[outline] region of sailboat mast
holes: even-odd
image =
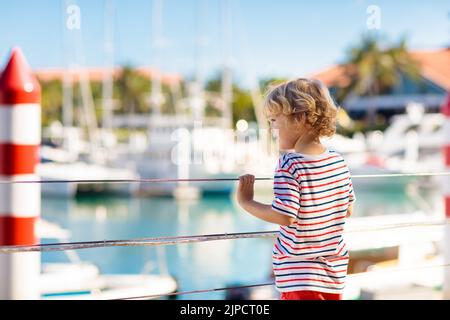
[[[206,38],[204,34],[206,27],[205,23],[207,14],[207,0],[197,0],[198,7],[197,12],[198,17],[196,20],[196,37],[194,54],[195,68],[195,77],[192,86],[192,96],[191,103],[194,119],[199,120],[203,120],[205,106],[204,83],[204,63],[205,59],[204,54],[204,48],[206,44]]]
[[[66,67],[63,72],[63,81],[62,114],[62,119],[63,127],[71,127],[74,125],[73,120],[73,89],[72,84],[71,65],[71,61],[69,52],[68,41],[68,34],[65,17],[66,15],[66,9],[70,3],[66,0],[61,2],[62,10],[62,20],[63,26],[62,39],[62,43],[65,62]]]
[[[103,101],[102,105],[103,109],[103,128],[108,130],[112,129],[113,96],[113,80],[114,58],[113,30],[114,28],[114,5],[113,0],[106,0],[104,15],[104,38],[105,66],[103,76],[102,91]]]
[[[163,44],[162,34],[162,4],[161,0],[153,0],[152,5],[152,45],[153,67],[154,71],[151,75],[151,89],[150,102],[153,114],[158,115],[161,113],[162,97],[161,76],[160,67],[160,50]]]
[[[232,53],[231,45],[232,41],[231,18],[230,0],[221,0],[222,26],[222,33],[223,41],[222,54],[223,60],[222,79],[221,86],[222,92],[223,112],[223,116],[226,123],[226,127],[231,128],[233,127],[232,118],[232,101],[233,97],[232,88],[232,67],[231,63]]]

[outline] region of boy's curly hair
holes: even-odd
[[[281,113],[288,116],[298,124],[302,123],[307,125],[317,136],[331,136],[335,134],[336,130],[336,125],[337,107],[332,99],[328,90],[320,81],[313,79],[298,78],[298,79],[288,81],[269,86],[268,90],[265,96],[264,107],[265,116],[276,115]]]

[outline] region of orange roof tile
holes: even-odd
[[[350,83],[350,78],[346,72],[347,65],[334,65],[334,66],[313,74],[309,77],[317,79],[324,83],[328,87],[344,87]]]
[[[450,48],[444,48],[446,49],[434,50],[412,51],[411,54],[413,58],[417,60],[421,66],[423,76],[447,90],[450,90]]]
[[[443,48],[445,49],[429,50],[419,50],[410,52],[413,58],[418,62],[421,67],[422,76],[428,79],[446,90],[450,90],[450,48]],[[349,84],[350,79],[344,70],[349,66],[347,65],[334,65],[334,66],[319,72],[310,75],[311,78],[315,78],[322,81],[323,83],[329,87],[337,86],[338,87],[343,87]]]
[[[49,81],[59,79],[63,79],[64,73],[68,70],[57,68],[52,69],[45,69],[35,70],[34,72],[38,79],[42,81]],[[104,75],[105,69],[101,68],[87,68],[80,71],[87,71],[90,81],[102,81]],[[182,81],[181,80],[181,76],[177,74],[171,74],[165,73],[161,75],[161,79],[162,83],[168,85]],[[157,71],[151,68],[147,67],[139,67],[134,69],[139,73],[150,78],[154,77]],[[76,74],[77,70],[69,70],[68,73],[70,78],[69,79],[73,81],[77,81],[78,77]],[[113,70],[113,77],[116,78],[121,74],[122,68],[118,67]]]

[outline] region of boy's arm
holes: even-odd
[[[272,209],[271,205],[263,204],[254,200],[249,200],[247,201],[240,202],[241,207],[248,212],[254,216],[259,218],[267,222],[274,223],[285,226],[289,226],[293,223],[295,219],[286,215],[278,213],[278,212]]]
[[[353,205],[354,204],[350,204],[348,208],[346,216],[347,218],[351,216],[352,215]]]

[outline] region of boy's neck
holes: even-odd
[[[326,147],[320,142],[319,138],[311,138],[309,139],[299,139],[296,143],[294,147],[295,152],[306,154],[315,155],[321,154],[325,152],[326,151]]]

